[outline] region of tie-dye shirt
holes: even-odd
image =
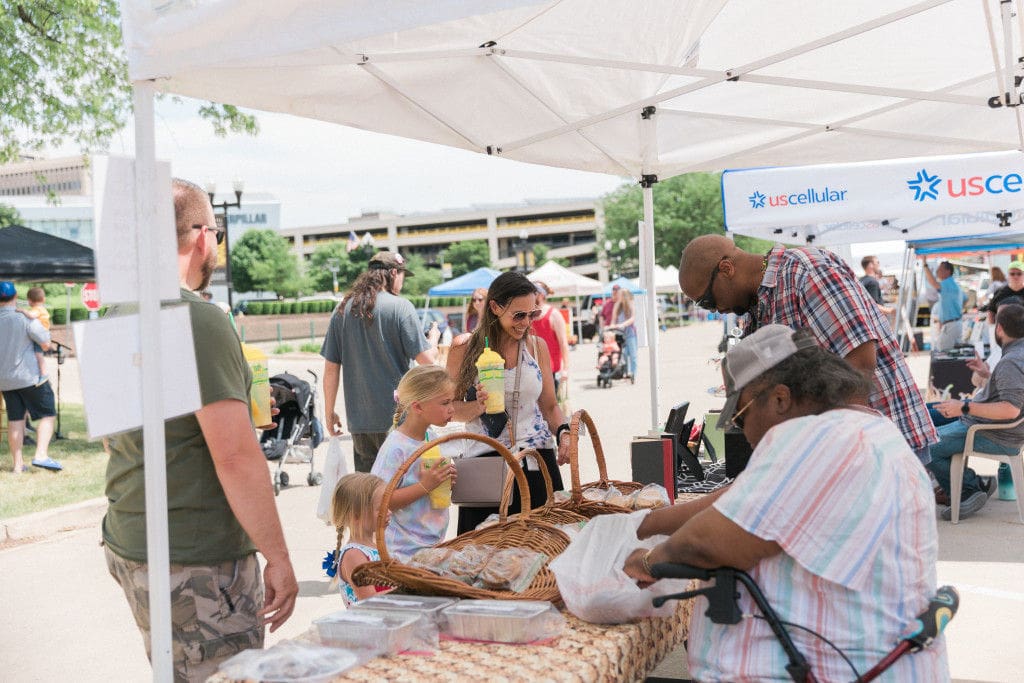
[[[449,508],[435,509],[431,507],[429,496],[424,495],[403,508],[393,511],[385,533],[386,549],[399,560],[405,562],[420,549],[432,546],[443,540],[449,523]],[[401,466],[424,442],[406,436],[397,430],[392,430],[379,450],[371,472],[388,483]],[[403,477],[397,488],[417,485],[419,481],[419,463],[414,463]]]
[[[932,490],[926,472],[893,422],[873,411],[850,408],[789,420],[768,431],[751,456],[748,466],[713,507],[752,535],[778,543],[783,552],[760,562],[749,572],[781,619],[812,629],[835,643],[863,674],[887,654],[936,592],[937,533]],[[692,613],[689,643],[690,671],[696,681],[788,681],[785,654],[764,620],[747,618],[735,625],[714,625],[704,615],[707,600],[699,597]],[[949,681],[945,647],[941,637],[932,648],[900,658],[886,674],[886,681]],[[853,680],[849,666],[823,641],[797,628],[788,628],[794,642],[811,664],[817,680]],[[747,615],[760,613],[741,587],[740,610]]]

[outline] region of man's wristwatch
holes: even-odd
[[[961,413],[964,415],[970,415],[970,399],[962,401]]]

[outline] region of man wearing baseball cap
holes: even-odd
[[[62,465],[48,456],[48,446],[53,433],[56,413],[54,395],[48,381],[40,381],[39,367],[32,344],[37,344],[45,351],[50,347],[50,334],[38,320],[29,318],[17,310],[17,292],[13,282],[1,281],[0,286],[0,385],[8,418],[8,441],[13,457],[13,470],[16,474],[24,471],[23,449],[27,414],[37,421],[36,452],[31,465],[56,472],[62,470]]]
[[[872,384],[844,359],[819,347],[810,331],[769,324],[738,343],[721,364],[728,397],[719,423],[739,426],[754,448],[750,461],[731,486],[697,501],[651,512],[638,529],[639,538],[668,533],[671,538],[648,551],[638,550],[626,560],[625,571],[643,586],[654,581],[650,566],[664,562],[683,563],[705,568],[734,567],[748,572],[783,620],[812,628],[844,651],[858,671],[866,671],[883,658],[928,603],[936,588],[937,532],[929,477],[895,424],[865,404]],[[786,658],[765,621],[750,619],[736,625],[713,624],[698,608],[691,617],[688,649],[689,669],[695,680],[748,680],[786,677]],[[820,639],[793,630],[789,631],[820,681],[849,678],[849,664]],[[892,680],[949,680],[944,642],[895,662]],[[758,612],[745,591],[739,599],[742,614]]]
[[[355,281],[349,294],[333,314],[320,352],[324,359],[324,396],[328,427],[332,435],[342,434],[341,421],[335,409],[344,366],[344,398],[348,428],[352,435],[356,471],[369,472],[392,424],[395,405],[394,392],[412,360],[420,364],[435,363],[440,332],[435,326],[425,338],[413,304],[400,296],[405,277],[415,275],[408,271],[405,259],[398,252],[380,251],[371,258],[366,271]]]

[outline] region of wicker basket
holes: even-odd
[[[401,465],[385,488],[377,523],[376,538],[380,561],[363,564],[353,572],[353,582],[357,585],[388,585],[414,594],[450,596],[478,599],[544,600],[561,603],[554,575],[545,564],[527,589],[520,593],[474,587],[456,579],[438,575],[425,569],[407,565],[390,556],[386,547],[385,530],[390,499],[408,469],[430,448],[449,441],[467,439],[483,442],[504,458],[521,492],[523,506],[526,510],[515,518],[486,528],[469,532],[436,546],[440,548],[460,549],[469,545],[487,545],[499,548],[524,548],[543,553],[552,559],[568,547],[569,539],[564,533],[548,523],[534,519],[529,509],[530,499],[525,474],[514,456],[499,442],[486,436],[467,432],[450,434],[424,444]]]
[[[557,506],[554,496],[553,483],[547,465],[536,450],[531,448],[522,450],[514,456],[520,462],[526,457],[532,457],[537,462],[545,484],[547,498],[545,504],[532,509],[530,513],[531,518],[554,525],[572,524],[587,521],[589,518],[566,507]],[[506,514],[511,501],[514,479],[511,470],[507,477],[501,501],[499,507],[499,522],[504,522],[510,519],[514,519],[519,515],[514,515],[510,518]]]
[[[571,477],[571,495],[569,500],[557,506],[577,512],[589,518],[603,514],[628,513],[634,511],[628,508],[604,502],[587,500],[583,496],[583,490],[594,488],[606,489],[613,485],[622,493],[632,493],[641,489],[645,485],[635,482],[609,480],[602,445],[594,422],[585,410],[581,409],[573,413],[570,423],[569,461]],[[600,478],[596,481],[584,484],[580,484],[579,461],[579,438],[584,425],[589,433],[595,453]]]

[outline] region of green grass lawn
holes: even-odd
[[[103,495],[107,457],[100,442],[88,442],[85,426],[83,406],[63,404],[61,412],[62,432],[68,438],[51,442],[50,455],[64,465],[64,471],[56,473],[30,466],[29,471],[17,475],[12,472],[13,463],[9,446],[4,437],[0,446],[0,520],[58,507]],[[34,446],[26,446],[23,452],[27,465],[34,454]]]

